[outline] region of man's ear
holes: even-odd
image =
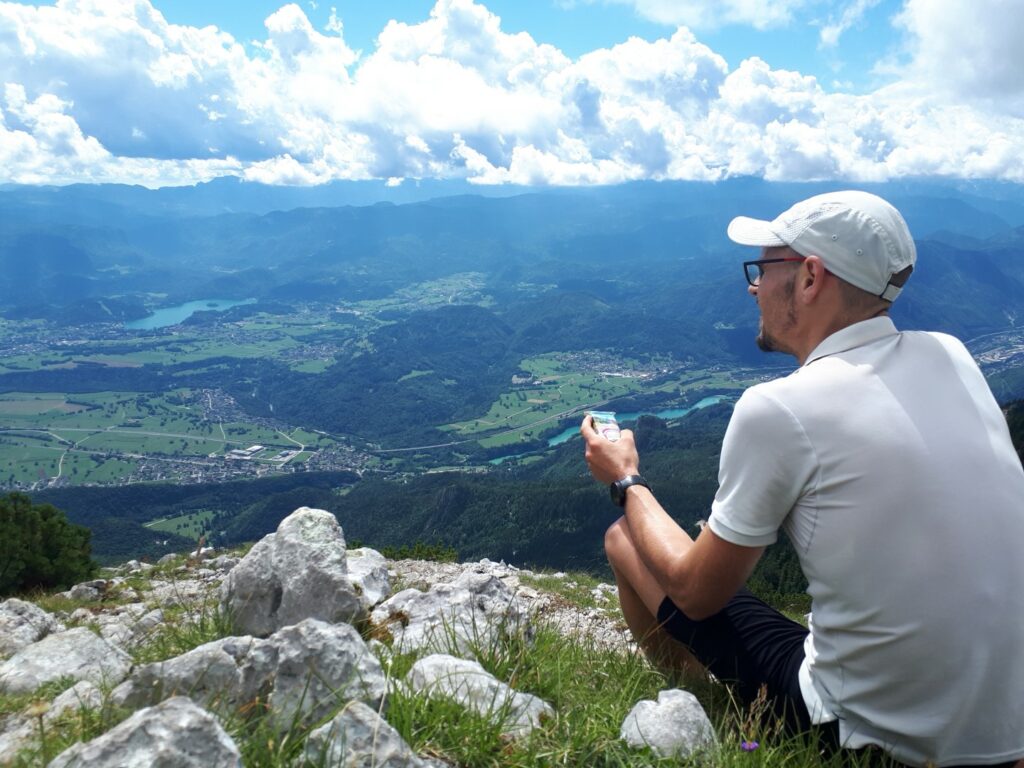
[[[820,257],[812,255],[805,258],[800,267],[797,280],[797,292],[805,303],[810,303],[818,298],[826,283],[827,271]]]

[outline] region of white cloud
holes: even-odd
[[[330,14],[328,22],[325,26],[325,30],[333,33],[339,36],[339,37],[343,35],[343,21],[338,17],[336,8],[332,6],[330,10]],[[317,6],[313,5],[313,9],[315,10]]]
[[[843,33],[858,23],[869,10],[879,4],[880,0],[854,0],[846,5],[838,20],[831,20],[822,27],[819,34],[820,46],[824,48],[833,48],[837,46]]]
[[[219,159],[159,160],[114,156],[93,137],[84,135],[77,123],[67,112],[73,105],[46,93],[34,100],[27,98],[23,85],[8,83],[3,88],[3,106],[0,110],[0,166],[4,171],[4,181],[31,184],[90,182],[103,183],[129,183],[157,186],[168,184],[188,184],[211,179],[222,175],[239,173],[243,167],[232,157]]]
[[[733,68],[684,26],[660,41],[632,40],[573,59],[524,33],[506,34],[497,16],[471,0],[439,0],[427,20],[418,24],[389,23],[372,52],[357,54],[344,42],[342,20],[333,14],[325,33],[314,28],[299,5],[287,4],[266,18],[266,37],[248,50],[222,31],[171,25],[144,0],[59,0],[55,6],[33,7],[0,2],[0,83],[7,83],[0,106],[0,182],[125,181],[150,185],[190,183],[226,174],[272,184],[314,184],[340,178],[390,180],[456,176],[480,183],[561,184],[611,183],[633,179],[712,179],[748,173],[775,179],[883,179],[912,174],[980,176],[1024,181],[1023,74],[1015,23],[967,25],[961,0],[909,0],[900,20],[907,33],[906,69],[900,82],[865,96],[828,92],[814,77],[774,68],[754,57]],[[773,23],[800,7],[799,2],[646,3],[645,13],[712,13],[708,22]],[[837,39],[874,1],[850,0],[832,35]],[[980,0],[991,17],[1010,0]],[[945,59],[964,64],[941,70]],[[991,80],[979,70],[993,65]]]
[[[951,100],[988,103],[989,108],[1024,118],[1024,14],[1020,0],[907,0],[897,22],[907,31],[910,65],[904,76],[924,90],[937,92]]]

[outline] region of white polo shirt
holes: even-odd
[[[781,526],[793,543],[809,583],[813,615],[801,680],[809,710],[819,722],[839,717],[841,741],[850,748],[879,743],[905,763],[945,765],[1008,761],[1024,757],[1024,472],[1010,439],[1006,421],[973,359],[958,339],[942,334],[897,331],[887,316],[852,325],[826,338],[793,375],[749,388],[737,404],[723,443],[718,490],[708,525],[719,537],[747,547],[772,544]]]

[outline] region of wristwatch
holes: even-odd
[[[640,475],[630,475],[610,484],[610,495],[612,502],[621,507],[625,507],[626,499],[626,490],[633,485],[639,485],[651,489],[645,478]]]

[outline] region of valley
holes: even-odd
[[[82,214],[81,200],[101,190],[33,190],[30,202],[17,187],[0,190],[0,203],[10,215],[0,220],[0,489],[28,491],[92,530],[94,551],[100,559],[152,556],[189,546],[200,536],[222,544],[255,540],[299,505],[334,511],[352,537],[380,546],[437,545],[471,556],[600,569],[605,494],[586,476],[575,435],[583,411],[593,407],[633,416],[649,476],[673,515],[686,526],[705,516],[716,486],[717,455],[733,401],[751,384],[793,371],[793,360],[755,349],[758,312],[738,266],[749,251],[729,244],[723,230],[734,211],[780,210],[786,201],[816,192],[820,184],[773,184],[747,179],[714,184],[670,183],[537,192],[500,198],[464,195],[408,203],[275,210],[276,189],[251,186],[221,210],[183,209],[160,192],[126,188],[99,218]],[[967,340],[1001,404],[1024,399],[1024,288],[1017,269],[1024,246],[1024,193],[1017,187],[971,188],[907,182],[877,188],[906,211],[918,244],[920,268],[892,314],[898,327],[946,331]],[[781,559],[773,586],[788,579],[789,560]],[[263,195],[257,211],[244,206]]]
[[[533,449],[530,455],[541,454],[551,433],[578,421],[582,410],[643,396],[662,406],[685,404],[712,393],[736,394],[766,372],[759,370],[688,366],[666,355],[642,360],[591,349],[526,357],[496,400],[474,419],[427,425],[450,439],[434,445],[393,445],[366,435],[326,433],[315,425],[296,425],[275,417],[272,402],[265,417],[251,414],[222,387],[175,387],[174,380],[229,369],[223,360],[273,360],[295,372],[315,376],[324,373],[340,356],[370,346],[369,332],[386,324],[379,312],[418,309],[431,301],[430,293],[407,290],[393,300],[353,305],[300,304],[235,319],[217,319],[211,311],[205,321],[142,330],[111,324],[56,328],[45,322],[4,322],[6,343],[0,373],[30,375],[61,372],[77,383],[82,372],[101,382],[105,374],[127,385],[137,373],[138,390],[68,392],[12,391],[0,392],[0,488],[31,491],[73,485],[119,485],[140,482],[210,483],[306,470],[394,473],[400,470],[487,466],[497,462],[464,452],[467,445],[475,449]],[[395,384],[430,376],[435,371],[413,369],[397,378]],[[439,447],[450,448],[450,456],[409,455]],[[166,389],[154,391],[152,379],[167,380]],[[360,328],[353,328],[348,317],[359,317]]]

